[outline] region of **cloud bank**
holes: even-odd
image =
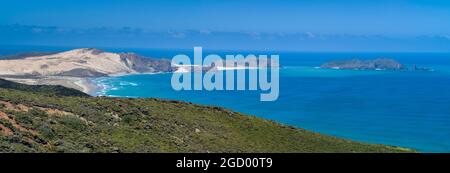
[[[152,48],[179,49],[190,49],[195,46],[202,46],[209,49],[236,50],[254,50],[319,51],[331,52],[336,51],[385,51],[446,52],[450,51],[450,35],[418,35],[400,36],[378,35],[325,34],[310,32],[256,32],[234,31],[194,30],[174,30],[160,31],[138,28],[127,27],[117,28],[102,27],[94,28],[70,28],[45,26],[19,25],[0,25],[0,45],[35,45],[58,46],[93,47],[111,47]]]

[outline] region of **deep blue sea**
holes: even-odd
[[[96,94],[103,95],[126,97],[152,97],[181,100],[202,104],[219,106],[313,131],[363,142],[400,146],[412,148],[425,152],[450,152],[450,53],[334,53],[288,52],[214,51],[205,51],[205,55],[209,53],[226,54],[279,54],[281,67],[280,72],[280,95],[278,100],[273,102],[259,102],[259,92],[249,91],[173,91],[170,81],[172,74],[152,74],[102,78],[94,79],[99,85],[104,86],[104,90]],[[376,58],[385,57],[393,58],[406,65],[415,65],[434,69],[434,72],[380,71],[360,71],[321,69],[314,68],[329,60],[356,58]],[[170,58],[179,53],[192,54],[192,50],[111,49],[107,47],[107,51],[126,52],[134,52],[151,57],[159,58],[163,57]],[[27,50],[35,51],[65,50],[69,48],[31,47],[0,47],[0,53],[5,54]]]

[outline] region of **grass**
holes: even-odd
[[[17,84],[9,84],[4,88],[0,83],[0,100],[16,105],[20,104],[27,107],[27,110],[12,109],[0,103],[0,111],[7,115],[22,128],[17,128],[7,120],[0,118],[0,124],[13,130],[13,135],[6,135],[0,131],[0,152],[165,152],[296,152],[415,152],[409,149],[380,145],[366,144],[324,135],[285,125],[252,116],[245,115],[218,107],[205,106],[182,102],[156,99],[134,99],[124,98],[90,97],[73,90],[58,87],[57,92],[53,91],[54,87],[47,88],[40,86],[38,90],[34,88]],[[20,85],[18,90],[10,85]]]

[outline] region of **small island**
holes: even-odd
[[[419,67],[415,65],[412,66],[412,68],[409,68],[404,65],[400,63],[396,60],[388,58],[375,58],[377,59],[367,60],[356,59],[344,60],[339,60],[327,62],[321,65],[320,68],[329,69],[352,70],[379,70],[402,71],[434,71],[431,69],[423,67]]]

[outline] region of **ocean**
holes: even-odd
[[[204,54],[213,53],[222,55],[229,54],[279,54],[281,67],[280,72],[280,94],[279,99],[273,102],[260,102],[259,97],[260,91],[174,91],[171,86],[171,74],[146,74],[92,79],[99,85],[103,85],[104,89],[95,94],[119,97],[150,97],[179,100],[208,105],[221,106],[232,110],[321,133],[349,139],[356,141],[405,147],[411,148],[424,152],[450,152],[450,53],[329,53],[309,52],[219,51],[204,51]],[[415,65],[434,69],[434,71],[361,71],[324,69],[314,68],[327,61],[340,59],[359,58],[365,59],[378,57],[386,57],[395,59],[408,66]],[[103,50],[118,52],[133,52],[155,58],[169,58],[181,53],[191,55],[193,50],[121,49],[107,48]],[[27,50],[37,51],[68,50],[68,48],[25,47],[1,47],[0,54],[12,53]]]

